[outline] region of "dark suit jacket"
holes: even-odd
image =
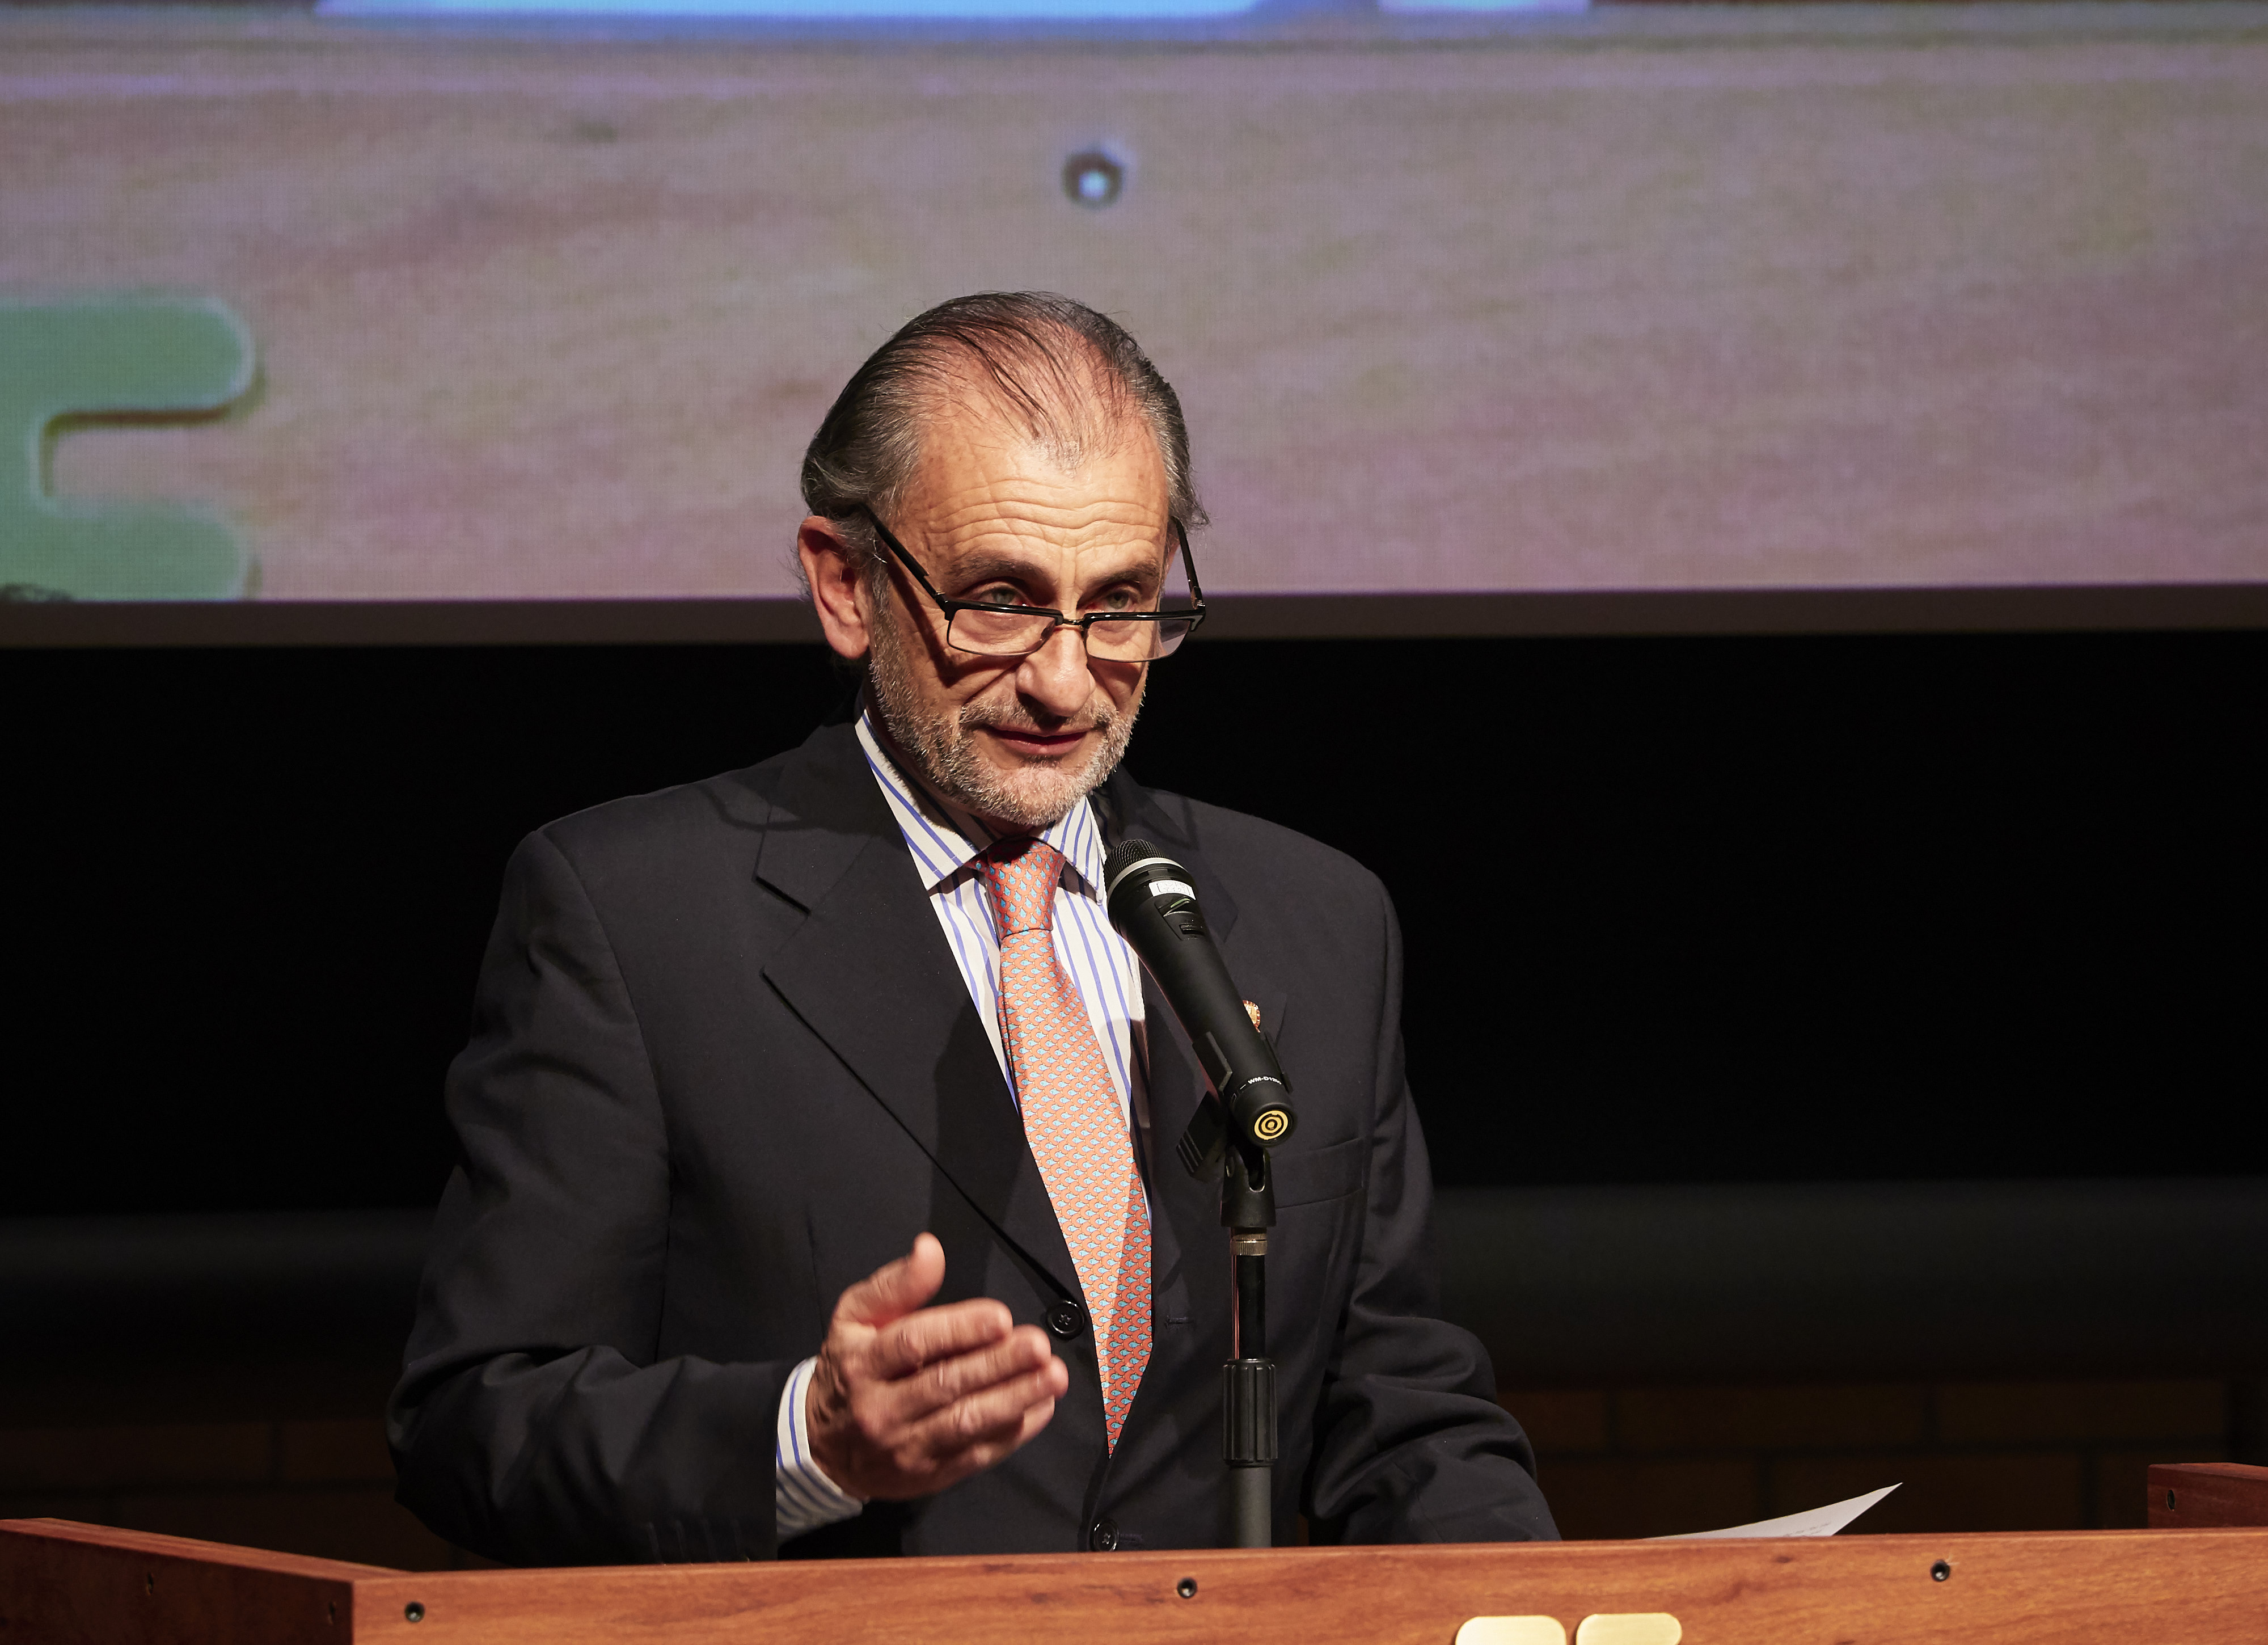
[[[1029,1324],[1079,1289],[1001,1073],[901,837],[847,725],[751,769],[569,816],[529,836],[512,858],[479,985],[473,1035],[446,1088],[460,1158],[438,1213],[405,1373],[389,1408],[401,1500],[446,1538],[507,1562],[556,1563],[764,1558],[776,1553],[773,1464],[777,1403],[793,1364],[818,1349],[838,1294],[932,1230],[947,1253],[943,1301],[990,1295]],[[1098,794],[1108,837],[1145,836],[1188,864],[1230,969],[1277,1037],[1300,1122],[1275,1158],[1279,1207],[1268,1281],[1282,1421],[1275,1514],[1279,1543],[1302,1512],[1325,1541],[1488,1540],[1554,1537],[1521,1430],[1492,1403],[1490,1365],[1473,1337],[1433,1317],[1428,1162],[1402,1070],[1399,933],[1375,877],[1322,845],[1256,819],[1140,788],[1122,772]],[[1228,1264],[1215,1185],[1189,1179],[1170,1153],[1204,1089],[1186,1043],[1154,992],[1148,997],[1156,1346],[1115,1455],[1107,1452],[1091,1332],[1057,1345],[1071,1380],[1049,1427],[1005,1464],[923,1501],[871,1504],[858,1519],[791,1542],[790,1554],[1079,1550],[1108,1521],[1120,1547],[1222,1546],[1226,1539],[1219,1369],[1228,1353]]]

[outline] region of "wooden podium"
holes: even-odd
[[[2153,1464],[2147,1472],[2148,1521],[2153,1529],[2183,1529],[2204,1527],[2268,1526],[2268,1467],[2219,1463],[2208,1464]]]
[[[2132,1645],[2143,1641],[2255,1645],[2268,1635],[2268,1527],[1781,1539],[1137,1553],[825,1562],[410,1573],[51,1520],[0,1521],[0,1639],[11,1645],[274,1645],[384,1641],[398,1645],[720,1645],[725,1641],[779,1645],[996,1645],[999,1641],[1300,1645],[1358,1641],[1418,1645],[1830,1645],[1834,1643]],[[2213,1470],[2221,1494],[2268,1498],[2268,1469]]]

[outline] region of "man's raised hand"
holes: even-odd
[[[942,1285],[946,1265],[941,1244],[930,1234],[922,1233],[909,1253],[845,1290],[839,1301],[806,1394],[806,1417],[812,1453],[829,1479],[848,1494],[865,1498],[905,1499],[933,1494],[1005,1458],[1045,1427],[1068,1385],[1068,1372],[1038,1327],[1015,1326],[1005,1305],[983,1297],[934,1309],[921,1307]]]

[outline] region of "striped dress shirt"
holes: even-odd
[[[1079,989],[1130,1131],[1138,1158],[1147,1160],[1148,1113],[1142,1073],[1144,1017],[1138,960],[1110,925],[1103,899],[1104,849],[1099,822],[1089,802],[1083,800],[1038,837],[1062,853],[1066,867],[1056,893],[1052,937],[1058,959]],[[903,771],[881,746],[867,711],[855,728],[866,760],[897,823],[1014,1101],[1016,1083],[1002,1043],[998,1017],[999,944],[990,902],[976,862],[998,836]],[[777,1420],[775,1492],[780,1541],[857,1515],[864,1501],[838,1489],[811,1457],[805,1420],[806,1394],[816,1360],[797,1365],[784,1391]]]

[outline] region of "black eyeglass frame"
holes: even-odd
[[[883,546],[910,574],[947,619],[947,639],[951,641],[954,614],[962,609],[995,615],[1044,616],[1053,620],[1037,645],[1024,653],[982,653],[954,645],[969,655],[1016,656],[1035,654],[1048,644],[1057,626],[1079,629],[1082,648],[1087,646],[1088,631],[1097,621],[1186,621],[1189,626],[1181,639],[1192,638],[1208,612],[1183,525],[1176,517],[1171,522],[1189,586],[1192,605],[1189,610],[1100,611],[1076,616],[1056,609],[949,599],[939,594],[923,569],[869,505],[862,504],[858,510],[872,523]],[[1154,661],[1171,653],[1165,651],[1145,660]]]

